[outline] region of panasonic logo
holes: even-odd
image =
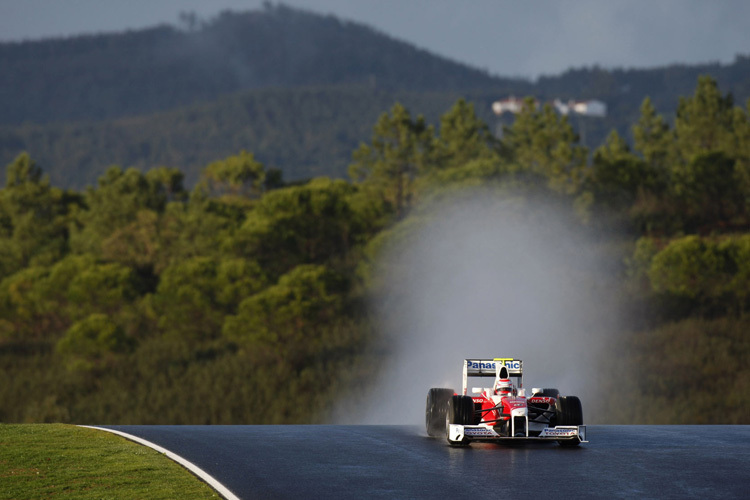
[[[470,361],[467,366],[472,369],[491,370],[496,370],[496,362],[482,362]],[[520,361],[514,360],[509,360],[502,363],[510,370],[521,370],[521,365]]]
[[[497,367],[496,366],[494,362],[471,362],[470,364],[469,362],[469,367],[473,369],[484,369],[493,370]]]

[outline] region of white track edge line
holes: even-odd
[[[110,432],[153,449],[156,451],[165,455],[169,458],[178,463],[187,469],[209,485],[227,500],[241,500],[237,496],[212,476],[193,463],[182,457],[154,443],[130,434],[120,431],[103,427],[84,425],[77,426],[82,427]]]

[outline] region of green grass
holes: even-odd
[[[20,425],[0,424],[0,499],[11,499],[15,500],[52,498],[57,499],[195,499],[221,498],[216,492],[185,469],[160,453],[107,432],[60,424],[36,424]]]

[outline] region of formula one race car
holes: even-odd
[[[463,394],[456,394],[453,389],[433,388],[429,390],[426,403],[426,425],[428,435],[435,437],[444,436],[453,447],[467,445],[474,441],[493,442],[555,441],[564,446],[574,446],[587,441],[580,399],[574,396],[561,396],[556,388],[533,388],[530,397],[526,397],[523,381],[523,361],[510,358],[465,359],[463,369]],[[472,387],[472,395],[468,394],[468,377],[494,377],[493,388]]]

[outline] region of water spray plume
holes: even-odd
[[[613,314],[602,285],[602,262],[580,224],[564,209],[538,200],[474,193],[468,200],[466,196],[413,215],[407,237],[393,238],[377,268],[384,283],[375,305],[385,349],[389,355],[380,380],[369,397],[360,422],[372,424],[422,424],[424,420],[424,400],[429,387],[448,387],[460,391],[463,358],[515,357],[524,361],[525,387],[558,387],[563,393],[580,396],[585,405],[595,399],[599,357]]]

